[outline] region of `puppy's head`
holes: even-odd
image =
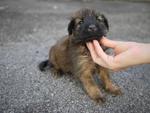
[[[68,29],[69,35],[73,35],[74,37],[74,41],[77,43],[83,43],[94,40],[94,39],[98,40],[103,37],[101,36],[106,36],[107,32],[108,32],[109,28],[108,22],[106,18],[103,14],[98,13],[93,10],[89,9],[82,9],[80,10],[75,13],[74,14],[71,19],[70,24],[69,22]]]

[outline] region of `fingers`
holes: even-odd
[[[87,43],[87,46],[90,52],[93,59],[95,59],[96,55],[94,48],[92,44],[93,43],[88,42],[90,43]]]
[[[106,67],[105,63],[104,62],[98,55],[96,52],[94,47],[92,43],[88,43],[86,44],[90,52],[92,58],[94,62],[102,66]]]
[[[114,57],[112,56],[107,55],[103,50],[100,45],[98,41],[96,40],[94,40],[92,44],[93,44],[92,49],[90,49],[91,48],[89,45],[89,47],[91,53],[91,55],[95,63],[99,64],[104,67],[112,69],[115,68],[113,66],[114,62],[113,64],[114,60]],[[93,54],[95,55],[92,55]]]

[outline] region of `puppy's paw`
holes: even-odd
[[[57,79],[63,76],[63,72],[60,70],[54,69],[56,68],[51,68],[51,73],[54,78]]]
[[[101,104],[105,102],[106,100],[105,96],[97,96],[94,98],[93,99],[97,104]]]
[[[106,91],[107,91],[112,94],[117,95],[122,95],[123,94],[120,88],[117,86],[113,84],[109,85],[107,88],[106,86]]]
[[[92,99],[97,103],[102,103],[106,101],[106,100],[105,96],[101,93],[100,89],[96,87],[92,88],[94,87],[91,87],[89,93],[88,93],[91,98]]]

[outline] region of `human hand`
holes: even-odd
[[[103,37],[100,42],[100,43],[96,40],[95,40],[92,42],[87,43],[87,46],[91,54],[91,56],[94,62],[104,67],[114,70],[120,70],[120,69],[135,65],[145,63],[150,63],[150,51],[149,53],[146,51],[150,49],[150,44],[145,44],[133,42],[126,42],[116,41],[110,40],[105,37]],[[104,46],[108,47],[113,49],[114,51],[115,56],[111,56],[106,54],[102,49],[101,47],[100,44]]]

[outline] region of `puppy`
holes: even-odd
[[[73,15],[68,26],[68,35],[63,37],[63,38],[56,43],[50,50],[49,55],[49,59],[40,63],[39,67],[41,71],[44,71],[47,66],[49,66],[54,73],[54,75],[61,75],[64,73],[69,73],[73,76],[77,77],[81,82],[82,83],[85,90],[91,99],[92,99],[97,102],[103,102],[105,99],[101,91],[93,79],[93,75],[97,73],[98,76],[102,81],[104,85],[105,90],[116,95],[121,94],[121,92],[120,88],[112,83],[109,76],[109,70],[94,63],[90,55],[90,53],[86,46],[86,42],[88,42],[94,40],[100,40],[102,36],[106,36],[107,33],[109,29],[108,21],[104,15],[90,9],[81,9],[73,14]]]

